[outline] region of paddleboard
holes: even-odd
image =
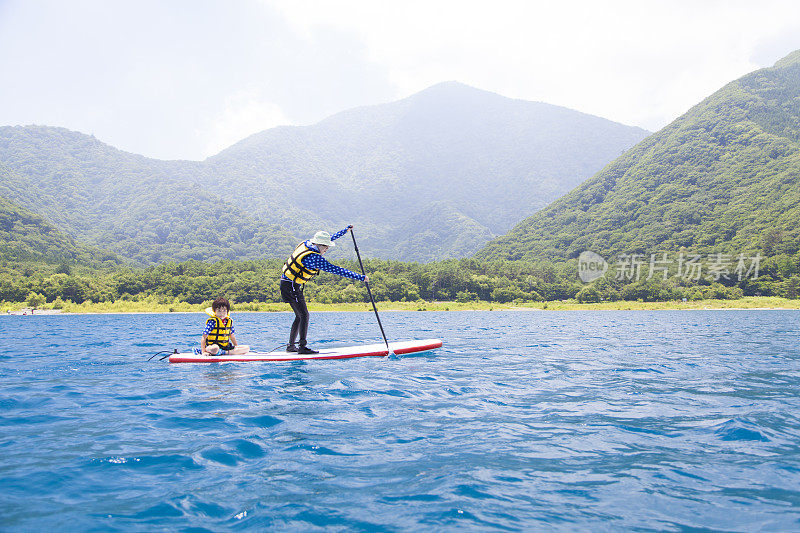
[[[385,343],[367,345],[322,349],[316,354],[301,355],[296,353],[282,351],[272,352],[251,352],[241,355],[225,355],[221,356],[199,355],[192,353],[179,353],[170,355],[169,363],[208,363],[231,362],[249,362],[260,361],[269,362],[311,360],[342,359],[361,357],[384,357],[388,355]],[[398,355],[422,352],[433,350],[442,346],[442,341],[437,339],[402,341],[389,343],[391,350]]]

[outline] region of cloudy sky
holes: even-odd
[[[438,82],[453,80],[511,97],[560,105],[651,130],[661,128],[722,85],[750,71],[768,66],[800,46],[800,3],[795,0],[531,1],[410,0],[392,1],[370,0],[0,0],[0,125],[37,124],[61,126],[89,134],[124,150],[164,159],[202,159],[255,132],[281,124],[311,124],[343,109],[401,99]]]

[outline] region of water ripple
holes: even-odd
[[[438,352],[393,360],[363,359],[275,364],[176,365],[143,361],[154,351],[195,344],[203,314],[0,317],[0,329],[30,348],[25,353],[0,359],[0,495],[0,527],[5,531],[57,529],[120,531],[157,529],[211,531],[242,529],[382,531],[472,529],[505,531],[554,530],[796,530],[800,519],[800,316],[794,311],[598,312],[386,313],[384,327],[402,338],[442,336],[446,345]],[[377,342],[374,316],[368,313],[314,313],[311,330],[319,346]],[[240,314],[236,334],[251,345],[269,348],[286,335],[288,314]],[[165,342],[130,341],[157,320]]]

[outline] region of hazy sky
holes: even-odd
[[[124,150],[164,159],[202,159],[257,131],[284,124],[311,124],[346,108],[400,99],[439,82],[453,80],[511,97],[560,105],[655,131],[728,82],[752,70],[770,65],[800,46],[800,2],[796,0],[532,1],[340,0],[318,1],[294,0],[0,0],[0,125],[37,124],[61,126],[89,134]]]

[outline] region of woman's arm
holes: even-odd
[[[340,276],[363,281],[366,279],[363,275],[335,265],[331,263],[319,254],[309,254],[301,260],[304,266],[311,269],[317,269],[335,274]]]
[[[337,239],[346,234],[348,230],[353,228],[352,224],[347,227],[331,236],[331,241],[333,241]]]

